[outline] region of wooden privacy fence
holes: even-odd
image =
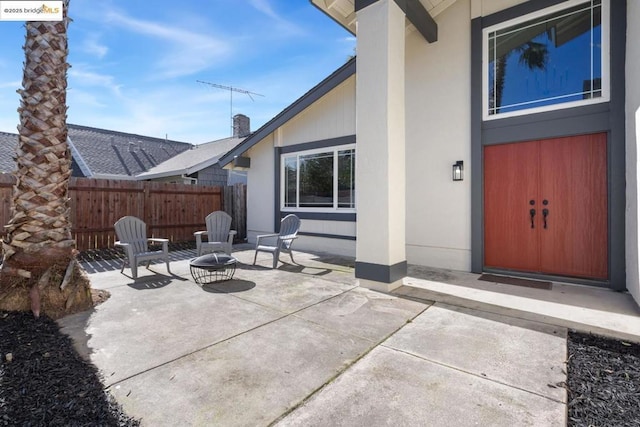
[[[72,234],[76,241],[78,250],[110,248],[116,239],[113,224],[120,218],[127,215],[135,216],[143,220],[148,226],[149,237],[165,237],[174,242],[194,240],[193,232],[205,229],[204,217],[215,210],[226,210],[234,219],[234,225],[244,226],[243,230],[238,229],[238,238],[243,239],[246,235],[246,217],[245,186],[231,187],[228,205],[224,204],[227,190],[222,187],[163,183],[157,182],[109,180],[82,178],[71,178],[69,185],[70,211],[72,227]],[[0,220],[6,225],[10,218],[10,204],[13,181],[13,177],[6,174],[0,174],[0,193],[2,197],[2,204],[0,208]],[[243,194],[239,202],[235,197],[236,192]]]

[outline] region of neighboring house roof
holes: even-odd
[[[16,168],[15,156],[16,154],[16,148],[18,144],[18,135],[4,132],[0,132],[0,172],[13,172]]]
[[[243,141],[244,137],[232,137],[193,146],[192,149],[183,152],[152,168],[145,172],[140,173],[135,176],[139,179],[153,179],[174,176],[188,175],[192,174],[217,163],[220,157]]]
[[[192,148],[192,144],[170,140],[70,124],[68,124],[68,142],[72,155],[73,176],[80,176],[96,178],[134,179],[136,175],[158,165],[175,156]],[[0,172],[10,172],[15,170],[15,162],[14,158],[18,141],[18,135],[0,132]]]
[[[144,172],[181,153],[191,149],[192,144],[160,138],[155,138],[133,134],[69,124],[68,129],[68,136],[74,159],[85,176],[100,178],[133,177],[138,174]]]
[[[239,137],[235,136],[198,145],[194,145],[182,142],[83,126],[68,124],[68,142],[72,155],[73,176],[79,176],[96,178],[129,179],[135,180],[159,178],[180,175],[189,175],[216,164],[221,156],[242,142],[247,136]],[[0,131],[0,172],[10,172],[16,169],[15,159],[18,135]]]
[[[354,57],[317,85],[287,107],[280,113],[252,134],[230,151],[219,159],[220,166],[225,166],[233,161],[234,158],[240,156],[271,133],[291,119],[350,77],[356,73],[356,58]]]

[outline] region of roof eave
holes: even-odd
[[[224,167],[233,161],[234,158],[240,156],[275,130],[280,127],[316,101],[356,73],[356,57],[352,58],[317,85],[303,95],[287,107],[272,119],[219,159],[220,166]]]
[[[136,179],[144,180],[149,179],[163,178],[165,177],[181,175],[190,175],[218,163],[219,157],[218,156],[211,158],[192,166],[185,168],[176,169],[163,172],[154,173],[144,172],[136,175]]]
[[[338,13],[334,12],[332,13],[331,9],[323,6],[319,4],[319,0],[309,0],[311,4],[331,19],[341,26],[350,33],[355,36],[356,35],[355,14],[355,10],[350,17],[345,17]]]

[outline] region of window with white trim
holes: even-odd
[[[609,0],[569,0],[558,5],[484,29],[483,34],[483,118],[487,120],[609,101]]]
[[[281,206],[282,210],[335,211],[355,212],[355,144],[346,146],[333,147],[283,154],[281,158],[282,183],[281,187],[282,201]]]

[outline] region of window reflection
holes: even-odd
[[[300,202],[299,207],[333,207],[333,153],[322,153],[310,155],[300,156]]]
[[[338,147],[327,152],[299,153],[285,155],[282,160],[283,170],[283,208],[290,208],[355,209],[355,149],[351,148]]]
[[[339,151],[338,156],[338,208],[355,208],[355,150],[349,150]]]
[[[297,161],[296,157],[289,157],[285,159],[285,185],[284,198],[285,196],[284,205],[286,207],[297,207]]]
[[[601,0],[596,0],[555,13],[488,33],[488,107],[490,115],[593,98],[602,97],[602,53]]]

